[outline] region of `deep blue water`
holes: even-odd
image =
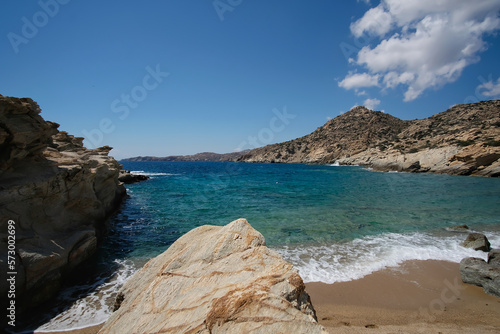
[[[93,286],[75,305],[76,309],[59,316],[47,325],[46,329],[80,327],[105,320],[117,289],[131,274],[149,259],[164,251],[178,238],[193,228],[206,224],[224,225],[238,218],[246,218],[250,224],[264,235],[268,246],[280,252],[284,258],[296,266],[305,281],[321,281],[329,283],[357,279],[374,271],[412,259],[439,259],[457,261],[466,256],[485,256],[460,246],[466,235],[447,231],[446,227],[464,224],[487,235],[494,247],[500,247],[500,179],[428,174],[390,173],[373,172],[363,168],[297,164],[257,164],[214,162],[123,162],[124,168],[152,177],[147,181],[127,186],[129,197],[120,211],[110,222],[111,230],[100,250],[99,259],[104,268],[99,283]],[[88,318],[81,317],[81,309],[88,311]]]
[[[148,181],[127,186],[131,197],[114,221],[131,255],[148,257],[163,251],[180,236],[195,227],[206,224],[224,225],[240,217],[245,218],[264,235],[269,246],[322,244],[345,241],[388,232],[401,233],[436,231],[448,226],[467,224],[477,229],[484,229],[500,225],[500,180],[446,175],[372,172],[360,167],[340,167],[320,165],[290,164],[255,164],[200,162],[124,162],[124,168],[152,176]]]

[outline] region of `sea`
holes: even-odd
[[[30,322],[31,330],[42,332],[82,328],[102,323],[110,316],[117,290],[150,259],[163,252],[182,235],[194,228],[204,225],[225,225],[238,218],[246,218],[252,226],[264,235],[267,246],[275,250],[296,267],[305,282],[320,282],[331,283],[355,280],[385,268],[397,267],[406,260],[444,260],[456,262],[470,256],[486,258],[486,253],[462,247],[467,234],[451,231],[450,227],[465,224],[473,231],[486,234],[494,248],[500,248],[500,179],[448,175],[376,172],[359,166],[216,162],[123,162],[124,168],[138,174],[150,176],[149,180],[127,186],[128,197],[118,212],[107,222],[108,232],[96,256],[88,264],[87,274],[67,285],[51,306],[45,306],[39,316]]]

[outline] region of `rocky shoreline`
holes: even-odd
[[[0,96],[0,246],[7,250],[9,225],[15,226],[15,282],[17,310],[20,313],[43,303],[55,295],[66,277],[78,270],[79,265],[94,254],[105,230],[105,222],[119,207],[126,195],[124,184],[147,180],[145,176],[133,175],[107,154],[112,149],[107,146],[91,150],[83,147],[83,140],[58,129],[58,124],[46,121],[40,115],[40,107],[31,99]],[[242,218],[223,227],[203,226],[192,230],[179,239],[164,253],[151,260],[123,286],[117,298],[115,312],[100,329],[100,333],[144,332],[189,332],[212,333],[243,332],[247,333],[288,332],[326,333],[325,327],[318,323],[314,307],[298,272],[278,254],[266,247],[264,237]],[[500,176],[500,152],[495,144],[500,114],[487,121],[485,114],[477,122],[473,140],[457,131],[469,145],[450,145],[449,133],[434,136],[444,145],[426,148],[416,152],[399,150],[386,143],[385,149],[370,147],[362,149],[369,142],[379,143],[386,136],[405,136],[416,131],[412,124],[359,107],[348,114],[346,119],[357,117],[367,124],[376,124],[377,131],[367,133],[367,137],[353,142],[349,156],[325,155],[322,147],[313,156],[311,147],[295,150],[295,142],[284,148],[288,153],[268,162],[294,162],[323,163],[335,161],[341,164],[359,164],[379,170],[393,170],[491,176]],[[490,252],[488,261],[471,258],[462,260],[460,271],[464,282],[481,286],[490,294],[500,296],[500,267],[498,250],[490,250],[486,237],[470,234],[465,243],[472,248]],[[268,147],[256,153],[249,152],[244,158],[250,161],[266,161],[276,153]],[[481,109],[498,110],[500,102],[494,101]],[[0,293],[6,296],[9,286],[5,280],[0,285]],[[1,270],[9,272],[8,263],[0,259]],[[329,127],[340,127],[338,121],[327,123]],[[455,230],[468,232],[468,228],[461,226]],[[465,110],[461,107],[452,111],[459,114]],[[474,106],[470,118],[480,107]],[[322,145],[316,132],[315,142]]]
[[[0,259],[1,272],[15,272],[15,304],[18,313],[37,306],[54,296],[65,278],[76,270],[80,264],[94,254],[105,228],[104,221],[118,209],[126,194],[125,186],[118,179],[122,166],[108,154],[111,148],[107,146],[91,150],[83,147],[83,139],[58,130],[58,124],[44,120],[40,115],[41,110],[37,103],[28,98],[5,97],[0,95],[0,247],[7,250],[7,224],[11,222],[13,229],[15,261],[7,267],[6,259]],[[0,282],[0,294],[6,297],[8,287],[5,281]]]
[[[312,133],[303,137],[283,143],[274,144],[252,150],[241,157],[238,161],[243,162],[301,163],[321,164],[358,165],[371,168],[378,171],[396,171],[444,173],[458,175],[472,175],[492,177],[500,177],[500,100],[495,100],[456,106],[426,119],[404,121],[385,113],[368,109],[364,107],[357,107],[329,121]]]

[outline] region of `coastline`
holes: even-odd
[[[417,333],[437,332],[446,333],[497,333],[500,328],[500,299],[486,294],[480,287],[465,284],[460,280],[459,263],[431,260],[421,261],[413,260],[405,262],[398,267],[385,269],[373,273],[358,280],[329,284],[317,282],[306,283],[306,289],[316,310],[319,323],[331,333],[388,333],[392,332]],[[85,328],[66,331],[55,331],[49,333],[68,334],[93,334],[98,332],[103,324]]]
[[[386,333],[393,332],[416,333],[438,332],[447,333],[497,333],[500,328],[500,299],[483,292],[482,288],[462,283],[458,263],[434,260],[416,261],[406,261],[398,267],[385,269],[366,276],[358,280],[331,284],[317,283],[306,283],[306,290],[309,294],[317,313],[318,321],[332,333]]]

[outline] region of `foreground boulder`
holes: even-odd
[[[280,255],[266,247],[264,237],[249,225],[245,219],[239,219],[223,227],[215,226],[201,226],[191,231],[179,239],[165,252],[150,261],[124,285],[117,298],[116,310],[105,324],[99,333],[325,333],[323,327],[317,323],[314,310],[301,278],[293,267],[282,259]]]
[[[488,255],[488,262],[484,261],[483,259],[471,257],[463,259],[460,264],[460,271],[462,280],[464,283],[471,284],[482,287],[486,293],[499,297],[500,297],[500,263],[499,259],[500,255],[500,250],[492,250]]]
[[[125,187],[117,180],[121,165],[107,153],[112,149],[108,147],[91,150],[83,147],[83,139],[58,130],[58,124],[46,121],[40,115],[40,107],[31,99],[0,96],[0,248],[6,253],[8,240],[12,243],[12,235],[7,235],[9,225],[14,228],[15,247],[10,246],[15,255],[15,263],[9,260],[7,268],[7,256],[0,258],[0,269],[3,273],[17,272],[15,279],[16,284],[15,299],[17,312],[33,307],[55,295],[64,277],[96,251],[99,237],[104,227],[104,220],[116,210],[125,194]],[[4,278],[0,283],[0,295],[7,296],[7,283]],[[8,301],[3,297],[2,303]]]

